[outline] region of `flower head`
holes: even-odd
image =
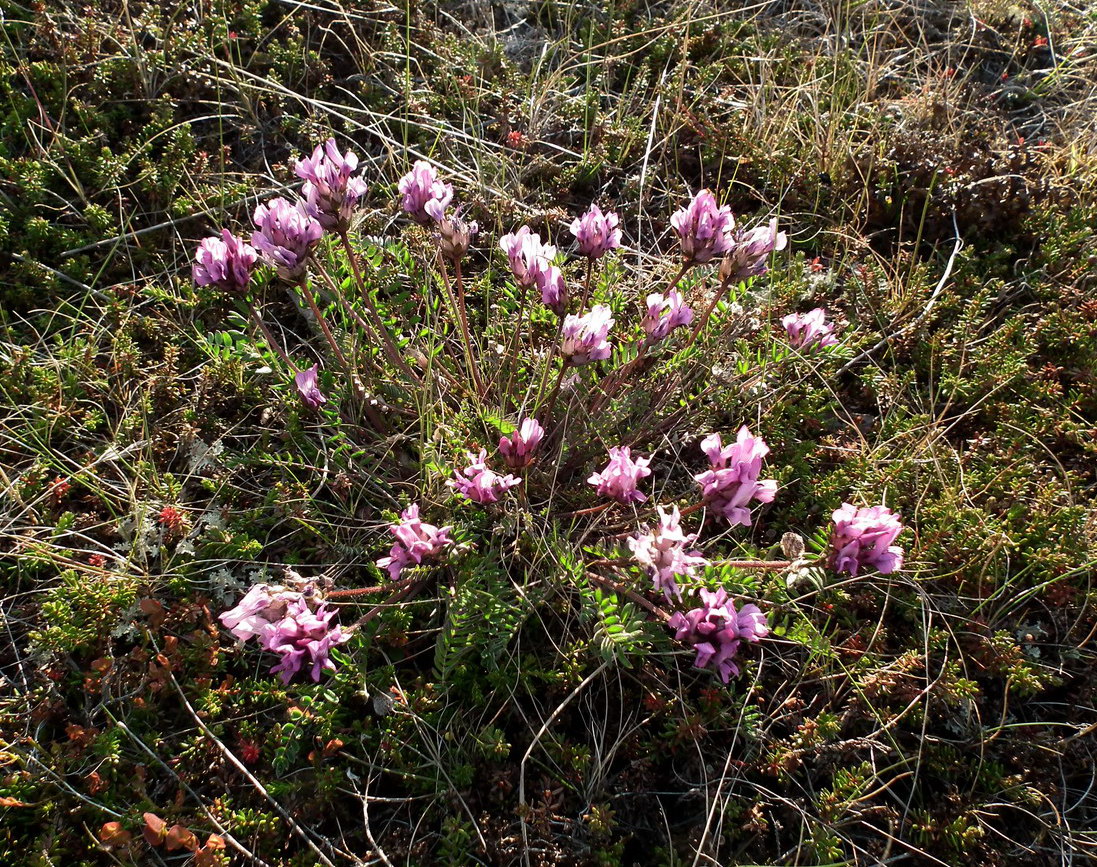
[[[400,521],[391,525],[388,530],[396,538],[396,542],[392,547],[388,556],[377,561],[379,567],[387,570],[392,580],[397,580],[403,568],[411,564],[420,564],[424,559],[436,557],[446,546],[453,544],[449,535],[452,530],[450,526],[440,527],[420,521],[418,504],[412,504],[401,513]]]
[[[443,218],[438,225],[438,233],[439,247],[444,257],[453,262],[460,262],[466,254],[474,236],[479,232],[477,221],[466,222],[457,213],[452,216]]]
[[[533,455],[544,435],[544,430],[536,419],[526,418],[510,436],[502,436],[499,441],[499,450],[509,468],[518,469],[528,466],[532,461]]]
[[[563,313],[566,303],[566,289],[561,270],[551,263],[557,254],[556,246],[542,243],[539,235],[523,225],[516,232],[505,235],[499,240],[500,248],[507,256],[511,270],[518,284],[523,287],[536,287],[540,292],[543,303],[559,315]]]
[[[434,168],[425,159],[414,162],[413,168],[399,181],[399,191],[403,196],[402,207],[415,221],[423,225],[428,225],[432,222],[441,222],[444,218],[444,211],[453,198],[453,186],[440,181]]]
[[[738,677],[739,669],[734,660],[741,641],[753,643],[766,636],[769,631],[764,615],[755,605],[747,604],[738,612],[723,588],[715,591],[701,590],[702,606],[685,613],[678,612],[670,618],[667,625],[676,630],[676,639],[692,644],[696,651],[695,668],[714,668],[725,684],[733,674]]]
[[[732,232],[736,225],[729,206],[719,207],[711,192],[706,189],[699,192],[686,207],[676,212],[671,219],[671,224],[679,236],[683,253],[688,264],[703,264],[732,248]]]
[[[246,293],[258,254],[251,245],[234,235],[227,229],[223,229],[220,237],[216,236],[206,237],[199,245],[192,270],[193,281],[199,286],[214,285],[225,291],[239,293]]]
[[[511,475],[501,476],[486,466],[486,450],[482,449],[478,456],[471,453],[466,454],[471,463],[451,480],[447,484],[469,499],[481,504],[494,503],[504,492],[521,483],[521,479]]]
[[[785,233],[777,231],[777,221],[774,217],[767,225],[757,226],[749,230],[738,229],[732,232],[732,243],[720,265],[719,275],[722,282],[742,282],[751,277],[764,275],[768,269],[767,262],[770,253],[784,249],[787,244],[787,237]]]
[[[630,447],[610,447],[609,452],[609,463],[601,472],[592,474],[588,479],[588,483],[595,486],[599,495],[612,498],[622,503],[637,502],[644,502],[648,497],[637,489],[637,485],[640,480],[650,475],[651,471],[648,467],[651,459],[639,457],[633,461],[630,455]]]
[[[309,368],[301,370],[294,376],[294,382],[302,401],[315,410],[328,401],[326,396],[320,391],[318,381],[318,363]]]
[[[903,548],[892,544],[903,530],[903,526],[897,514],[883,506],[864,507],[860,508],[845,503],[833,513],[834,526],[830,537],[831,552],[829,560],[831,568],[839,572],[845,571],[854,576],[864,569],[874,569],[883,574],[889,574],[901,568],[904,560]]]
[[[608,334],[614,322],[610,308],[603,305],[595,305],[585,316],[568,315],[563,322],[561,353],[569,363],[576,366],[609,358],[612,353],[612,348],[608,341]]]
[[[707,561],[697,550],[687,550],[688,546],[697,539],[697,534],[685,535],[680,525],[680,514],[677,506],[668,511],[659,506],[659,525],[647,533],[627,539],[627,543],[636,559],[646,570],[653,579],[655,589],[663,591],[669,601],[673,597],[680,597],[680,591],[675,578],[682,576],[693,576],[697,567],[706,565]]]
[[[647,296],[647,312],[642,324],[650,342],[655,343],[667,337],[672,330],[680,326],[688,325],[693,320],[693,310],[685,304],[682,294],[676,290],[672,290],[666,294],[654,293]]]
[[[323,233],[323,227],[309,212],[308,207],[303,201],[292,204],[280,196],[258,206],[253,214],[257,229],[252,235],[252,243],[267,262],[276,267],[278,275],[284,280],[294,282],[305,274],[307,256],[319,241]]]
[[[278,585],[255,584],[235,607],[221,614],[219,619],[240,642],[255,637],[262,648],[279,654],[283,659],[271,668],[271,673],[279,673],[284,684],[288,684],[307,662],[311,664],[311,678],[319,682],[321,671],[336,668],[329,656],[330,648],[344,642],[351,637],[339,627],[330,625],[337,612],[326,607],[311,585],[307,585],[301,590],[292,590]]]
[[[609,251],[621,246],[621,232],[618,227],[619,219],[614,212],[603,214],[597,205],[592,204],[587,213],[573,221],[570,226],[571,233],[575,236],[579,253],[593,260],[599,258]]]
[[[738,431],[737,442],[724,447],[720,434],[714,433],[702,441],[701,446],[710,462],[710,469],[693,477],[701,487],[704,500],[732,524],[750,526],[750,503],[752,499],[764,503],[772,502],[777,489],[777,482],[773,480],[758,481],[763,458],[770,450],[762,439],[752,436],[748,428],[744,426]]]
[[[367,190],[367,185],[361,177],[352,177],[358,166],[358,156],[349,150],[344,155],[340,154],[334,138],[330,138],[323,144],[316,147],[311,156],[297,161],[294,172],[307,182],[302,187],[302,195],[310,212],[320,223],[324,229],[341,233],[348,230],[352,213]]]
[[[792,313],[782,318],[781,323],[787,332],[790,345],[804,352],[810,352],[836,345],[838,341],[833,332],[834,328],[832,323],[826,321],[826,312],[824,308],[816,308],[805,314]]]

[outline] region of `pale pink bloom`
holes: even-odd
[[[614,212],[603,214],[597,205],[592,204],[587,213],[573,221],[570,226],[571,233],[575,236],[579,253],[593,260],[599,258],[609,251],[621,247],[621,232],[618,227],[619,219]]]
[[[630,447],[610,447],[609,452],[609,463],[601,472],[592,474],[588,479],[588,483],[595,486],[599,495],[614,499],[622,503],[637,502],[644,502],[648,497],[637,489],[638,481],[650,475],[651,471],[648,467],[651,459],[639,457],[633,461],[630,455]]]
[[[702,606],[683,613],[677,612],[668,620],[668,626],[676,631],[675,639],[691,643],[696,651],[695,668],[713,668],[726,684],[732,675],[738,676],[740,671],[734,659],[741,641],[755,642],[766,636],[769,630],[765,617],[755,605],[746,605],[738,612],[724,590],[701,590]]]
[[[320,392],[318,381],[318,363],[310,368],[301,370],[294,377],[295,386],[304,403],[315,409],[327,402],[327,397]]]
[[[544,435],[544,431],[541,425],[533,418],[526,418],[509,437],[504,436],[499,439],[499,450],[509,468],[518,469],[528,466],[532,461],[532,457]]]
[[[715,257],[723,254],[732,248],[732,233],[736,225],[729,206],[720,207],[708,189],[699,191],[686,207],[676,212],[671,218],[671,224],[679,236],[682,250],[688,264],[703,264]]]
[[[310,212],[327,231],[346,232],[349,227],[352,213],[369,188],[361,177],[352,177],[358,166],[358,156],[349,150],[344,154],[340,154],[334,138],[330,138],[322,145],[318,145],[310,157],[299,159],[295,167],[295,174],[306,181],[301,192]]]
[[[790,345],[804,352],[809,352],[835,345],[839,342],[834,335],[834,325],[826,321],[826,312],[824,308],[816,308],[805,314],[793,313],[782,318],[781,323],[787,332]]]
[[[749,503],[753,500],[764,503],[772,502],[778,486],[775,480],[758,481],[763,458],[770,450],[761,438],[752,437],[748,427],[744,426],[739,430],[736,443],[724,447],[719,433],[714,433],[702,441],[701,446],[711,464],[710,469],[693,477],[701,487],[704,501],[731,523],[746,526],[751,524]]]
[[[697,568],[706,565],[708,561],[696,550],[688,550],[688,546],[696,540],[697,533],[685,535],[680,525],[680,514],[677,506],[673,506],[670,511],[658,507],[659,525],[647,533],[627,539],[627,543],[635,558],[653,579],[655,589],[663,591],[668,601],[681,595],[676,580],[680,576],[690,577],[694,575]]]
[[[391,525],[388,529],[397,540],[391,549],[388,557],[382,558],[376,564],[381,568],[386,569],[393,580],[397,580],[403,568],[411,564],[420,565],[424,559],[436,557],[445,547],[453,544],[449,534],[453,528],[449,526],[440,527],[420,521],[418,504],[412,504],[401,513],[400,521]]]
[[[291,203],[284,198],[278,197],[258,206],[253,214],[257,229],[252,235],[252,243],[267,262],[275,267],[279,276],[286,281],[295,282],[304,275],[309,254],[322,237],[323,227],[309,212],[305,202]]]
[[[399,181],[398,190],[403,195],[402,208],[417,222],[424,225],[443,221],[445,209],[453,199],[453,186],[440,181],[434,168],[425,159],[414,162],[413,168]]]
[[[557,248],[550,244],[543,244],[538,234],[531,231],[528,226],[522,226],[515,232],[503,236],[499,243],[500,249],[507,255],[509,264],[516,281],[522,287],[536,287],[539,291],[544,304],[561,315],[566,304],[566,289],[561,270],[552,263],[557,254]]]
[[[206,237],[199,245],[192,270],[192,274],[195,284],[199,286],[214,285],[227,292],[242,293],[247,291],[258,252],[249,244],[234,235],[227,229],[223,229],[220,236]]]
[[[783,250],[787,244],[787,237],[785,233],[777,231],[777,221],[774,217],[767,225],[757,226],[749,230],[738,229],[732,232],[732,243],[720,265],[719,276],[723,282],[743,282],[751,277],[763,275],[768,269],[767,263],[769,255],[773,252]]]
[[[486,450],[482,449],[478,456],[471,453],[466,454],[470,464],[446,484],[474,502],[484,504],[497,502],[500,495],[521,483],[521,479],[512,475],[501,476],[486,465]]]
[[[889,574],[901,568],[904,560],[903,548],[892,544],[903,530],[899,516],[884,506],[878,506],[858,508],[845,502],[841,507],[833,512],[834,527],[831,534],[829,564],[835,571],[848,573],[853,576],[866,569],[874,569],[883,574]]]
[[[608,359],[612,353],[612,347],[608,341],[608,334],[614,322],[611,309],[604,305],[595,305],[588,313],[581,317],[573,314],[567,316],[563,324],[561,353],[570,364],[578,366],[594,361]]]
[[[671,331],[678,327],[687,325],[693,320],[693,310],[685,304],[682,294],[676,290],[672,290],[666,294],[654,293],[647,296],[647,312],[642,324],[651,344],[660,341],[668,336]]]

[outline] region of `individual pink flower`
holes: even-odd
[[[859,508],[845,502],[841,507],[833,512],[834,527],[831,534],[829,564],[836,572],[844,571],[855,577],[859,571],[874,569],[883,574],[889,574],[901,568],[904,560],[903,548],[892,544],[904,529],[899,516],[884,506],[863,507]]]
[[[719,207],[711,191],[706,189],[700,191],[685,208],[679,210],[671,218],[671,225],[678,233],[683,253],[688,264],[702,264],[732,249],[732,233],[736,225],[729,206]]]
[[[192,270],[193,281],[199,286],[215,285],[222,290],[241,294],[247,291],[258,254],[252,246],[231,233],[228,229],[222,229],[221,236],[206,237],[199,245]]]
[[[434,168],[425,159],[414,162],[413,168],[399,181],[399,191],[403,196],[402,207],[415,221],[423,225],[428,225],[433,222],[441,222],[444,218],[445,209],[453,199],[453,186],[440,181]]]
[[[785,233],[777,231],[777,221],[774,217],[767,225],[757,226],[749,230],[737,229],[732,232],[732,243],[720,265],[719,275],[722,282],[729,283],[741,283],[752,277],[764,275],[768,269],[767,263],[769,255],[773,252],[783,250],[787,244],[787,237]]]
[[[720,435],[715,433],[704,439],[700,445],[710,461],[710,469],[693,477],[701,487],[704,501],[734,525],[749,526],[751,522],[749,504],[753,500],[764,503],[772,502],[778,486],[775,480],[758,481],[763,458],[770,450],[761,438],[752,437],[748,427],[744,426],[739,430],[736,443],[724,447]]]
[[[644,502],[648,497],[637,488],[638,481],[652,474],[649,468],[650,458],[637,457],[634,461],[630,455],[630,447],[610,447],[609,452],[609,463],[601,472],[592,474],[588,479],[588,483],[595,486],[599,495],[614,499],[622,503],[637,502]]]
[[[658,507],[659,525],[647,533],[628,538],[627,543],[635,558],[653,579],[655,589],[663,591],[668,601],[681,595],[675,578],[693,576],[697,568],[706,565],[708,561],[696,550],[687,550],[688,546],[696,540],[697,534],[686,535],[680,525],[680,513],[677,506],[673,506],[670,511]]]
[[[619,219],[614,212],[603,214],[598,206],[592,204],[587,213],[573,221],[570,226],[571,233],[575,236],[579,253],[595,261],[609,251],[621,247],[621,231],[618,227]]]
[[[324,229],[340,233],[347,231],[354,210],[369,188],[361,177],[352,177],[358,166],[358,156],[349,150],[344,154],[340,154],[334,138],[330,138],[322,145],[318,145],[310,157],[299,159],[295,167],[296,175],[305,180],[301,193],[310,213],[318,220]]]
[[[499,441],[499,451],[503,455],[506,465],[513,469],[520,469],[529,466],[533,458],[533,454],[536,450],[544,435],[544,431],[541,425],[534,418],[526,418],[510,436],[502,436]]]
[[[512,475],[501,476],[486,466],[486,450],[482,449],[478,456],[468,453],[469,465],[446,484],[474,502],[484,504],[497,502],[499,496],[511,488],[521,483],[521,479]]]
[[[588,313],[581,317],[573,314],[567,316],[563,322],[561,353],[568,363],[577,366],[594,361],[608,359],[612,353],[612,347],[608,341],[608,334],[614,322],[611,309],[604,305],[595,305]]]
[[[303,402],[313,409],[317,409],[323,404],[327,402],[327,397],[320,392],[318,381],[318,363],[310,368],[301,370],[294,377],[295,386]]]
[[[291,203],[282,197],[278,197],[258,206],[253,214],[257,229],[252,235],[252,243],[267,262],[275,267],[279,276],[286,281],[295,282],[304,275],[308,256],[323,235],[323,227],[308,211],[307,205],[303,202]]]
[[[655,293],[647,295],[647,312],[642,324],[650,343],[658,342],[667,337],[672,330],[678,327],[687,325],[693,320],[693,310],[685,304],[682,294],[676,290],[671,290],[667,294]]]
[[[836,345],[838,341],[834,334],[833,324],[826,321],[826,312],[824,308],[816,308],[805,314],[793,313],[782,318],[781,323],[788,335],[790,345],[806,353]]]
[[[397,580],[403,568],[411,564],[420,565],[424,559],[436,557],[445,547],[453,544],[450,534],[453,528],[449,526],[440,527],[420,521],[418,504],[412,504],[401,513],[400,521],[391,525],[388,530],[397,539],[388,556],[377,561],[379,567],[387,570],[392,580]]]
[[[695,667],[715,669],[724,683],[728,683],[732,675],[738,676],[740,671],[734,659],[742,641],[753,643],[766,636],[769,630],[765,617],[755,605],[747,605],[739,612],[722,588],[715,591],[701,590],[702,606],[683,613],[674,613],[667,625],[676,630],[676,639],[690,643],[696,650]]]

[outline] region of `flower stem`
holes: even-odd
[[[730,277],[722,281],[718,290],[714,298],[697,324],[684,348],[687,349],[691,347],[698,337],[700,333],[708,322],[717,305],[726,293],[730,284]]]
[[[296,374],[299,370],[289,357],[287,352],[281,344],[273,335],[266,324],[263,320],[255,303],[249,304],[249,310],[252,319],[261,332],[265,341],[273,352],[280,357],[283,362]]]
[[[589,571],[585,573],[587,578],[607,588],[623,595],[664,622],[670,620],[670,614],[629,587],[612,579],[611,579]]]
[[[482,399],[486,394],[474,357],[468,325],[462,271],[460,261],[454,261],[454,281],[457,291],[457,305],[465,348],[467,363],[477,392]],[[445,273],[444,258],[438,253],[443,263],[443,273]]]
[[[309,286],[307,277],[302,276],[298,284],[318,324],[342,367],[348,376],[352,376],[353,372],[348,361],[330,329],[322,312],[317,305],[314,294]]]

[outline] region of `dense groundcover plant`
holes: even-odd
[[[788,244],[775,219],[747,229],[705,189],[669,218],[681,250],[676,274],[638,305],[610,280],[596,281],[597,270],[623,246],[618,214],[593,205],[569,225],[575,262],[525,224],[497,240],[501,267],[476,278],[479,293],[502,273],[519,301],[517,331],[529,342],[518,352],[491,352],[470,324],[484,314],[471,308],[463,262],[478,237],[478,223],[464,220],[452,184],[443,181],[432,164],[420,159],[398,182],[400,208],[429,251],[427,270],[435,276],[440,326],[455,337],[462,351],[435,357],[440,376],[411,336],[413,323],[384,317],[354,239],[354,212],[367,194],[355,154],[329,139],[296,164],[304,185],[299,199],[275,198],[256,207],[250,245],[228,229],[202,241],[195,255],[194,280],[242,298],[253,287],[257,269],[267,269],[265,285],[289,292],[314,319],[318,339],[308,350],[316,361],[298,366],[267,325],[257,295],[250,296],[249,314],[286,369],[287,382],[308,412],[332,412],[358,419],[362,436],[388,436],[399,419],[415,415],[414,394],[429,390],[444,404],[493,410],[498,453],[469,441],[440,441],[420,479],[421,491],[388,528],[396,543],[374,562],[377,584],[361,589],[295,577],[289,586],[256,585],[219,619],[240,642],[256,636],[261,649],[281,657],[270,669],[288,683],[297,675],[315,680],[336,666],[330,654],[370,617],[342,627],[329,603],[367,593],[412,596],[505,515],[530,510],[581,535],[603,553],[583,570],[586,581],[637,600],[703,668],[727,683],[740,672],[742,654],[769,634],[764,599],[735,600],[705,572],[714,564],[733,562],[740,570],[803,570],[813,564],[850,575],[894,572],[903,564],[900,518],[885,507],[844,504],[834,512],[828,543],[812,557],[798,553],[789,560],[720,560],[720,532],[753,527],[760,510],[782,494],[777,481],[761,477],[773,456],[761,430],[742,424],[731,440],[730,431],[686,431],[694,473],[643,450],[674,412],[673,401],[654,405],[627,441],[605,442],[598,419],[627,412],[629,385],[653,363],[684,364],[730,294],[744,292],[767,273],[769,257]],[[822,309],[784,316],[788,352],[824,353],[839,343]]]

